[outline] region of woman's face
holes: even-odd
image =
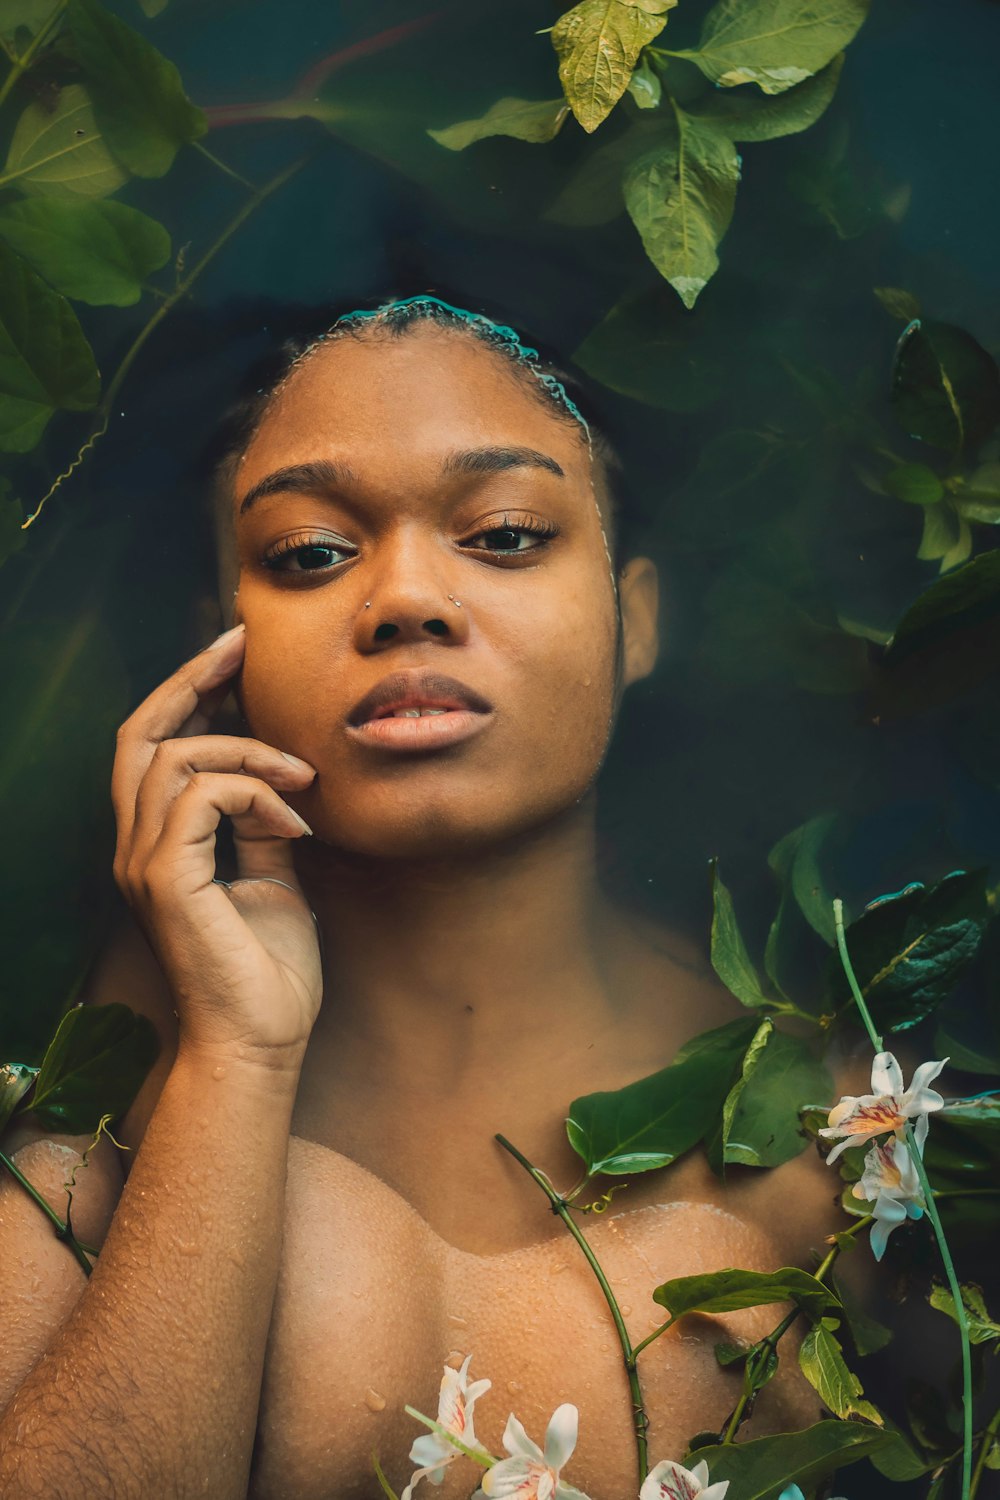
[[[306,759],[319,774],[294,802],[320,840],[370,856],[431,857],[495,843],[541,824],[581,799],[603,759],[615,711],[618,615],[582,429],[551,414],[496,354],[471,337],[424,325],[397,339],[343,339],[319,346],[302,362],[270,406],[236,472],[233,503],[239,582],[233,618],[246,622],[246,651],[238,697],[252,736]],[[445,675],[477,695],[471,712],[456,699],[447,712],[415,718],[384,702],[369,713],[351,712],[376,686],[399,673],[412,697],[448,700],[450,692],[418,681],[420,672]],[[623,683],[653,666],[630,663],[626,652]]]

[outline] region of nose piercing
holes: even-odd
[[[364,606],[366,609],[371,607],[371,601],[367,601]]]
[[[453,595],[449,593],[447,597],[455,603],[456,607],[461,607],[461,602],[456,599]]]

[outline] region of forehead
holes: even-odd
[[[272,400],[237,468],[237,497],[274,467],[351,454],[353,464],[374,476],[400,466],[439,465],[442,453],[457,447],[518,442],[550,454],[579,479],[589,479],[589,456],[584,431],[574,420],[561,418],[549,401],[530,388],[531,371],[519,372],[501,355],[470,334],[424,325],[397,336],[342,337],[316,346],[296,365]]]

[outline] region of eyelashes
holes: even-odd
[[[284,539],[267,550],[261,559],[262,565],[270,571],[286,573],[325,573],[357,555],[357,548],[341,538],[319,533],[298,533]],[[539,551],[560,532],[558,527],[535,516],[504,514],[495,524],[481,528],[460,544],[461,549],[495,558],[521,557]],[[520,545],[527,537],[536,539],[526,545]],[[294,559],[299,566],[289,565]]]

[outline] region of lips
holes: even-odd
[[[492,704],[465,684],[449,676],[427,670],[399,671],[383,679],[350,710],[347,721],[350,726],[357,727],[367,722],[428,709],[488,714],[492,712]]]

